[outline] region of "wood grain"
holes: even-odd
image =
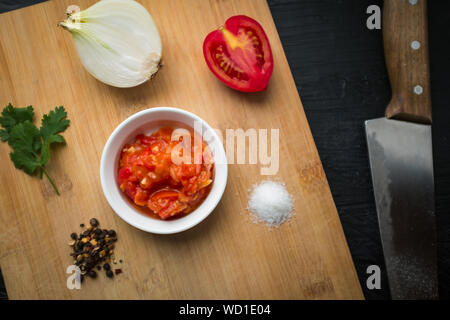
[[[427,6],[426,0],[420,0],[413,6],[408,1],[388,0],[384,2],[383,15],[383,36],[387,69],[392,89],[392,99],[386,110],[386,117],[421,123],[432,123],[428,44],[428,29]],[[423,93],[415,94],[415,89],[421,86]],[[414,40],[417,49],[412,48]]]
[[[48,170],[61,190],[61,197],[56,196],[47,181],[31,177],[15,169],[7,156],[9,149],[5,143],[0,145],[1,182],[0,193],[0,261],[10,299],[97,299],[224,298],[361,299],[362,294],[325,176],[275,27],[266,3],[262,0],[234,1],[162,1],[142,1],[153,17],[162,37],[164,66],[152,82],[127,90],[109,87],[92,78],[80,65],[70,34],[56,27],[71,1],[50,2],[0,15],[0,105],[11,102],[16,106],[34,105],[38,119],[52,107],[63,104],[68,111],[73,124],[64,134],[68,144],[54,152]],[[103,196],[98,175],[101,152],[110,133],[124,119],[137,111],[154,106],[176,106],[198,114],[216,128],[280,128],[280,171],[276,177],[285,181],[288,189],[294,197],[295,215],[291,221],[274,230],[251,223],[246,210],[248,189],[261,178],[258,165],[230,165],[227,189],[219,206],[204,222],[189,231],[171,236],[153,235],[134,229],[114,214]],[[222,85],[209,71],[204,63],[201,48],[204,36],[233,14],[246,14],[257,19],[264,27],[271,42],[275,61],[274,73],[267,92],[248,95],[236,92]],[[81,290],[67,290],[65,268],[72,263],[67,244],[69,234],[79,229],[78,224],[96,216],[104,227],[116,228],[119,238],[116,253],[125,262],[120,266],[125,272],[112,281],[104,277],[84,283]],[[79,1],[81,9],[88,7],[94,1]]]

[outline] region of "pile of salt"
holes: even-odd
[[[253,214],[257,221],[263,222],[272,227],[277,227],[288,219],[291,215],[292,209],[293,209],[292,198],[286,189],[284,185],[270,180],[266,180],[255,186],[250,196],[248,207]]]

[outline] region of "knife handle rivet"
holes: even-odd
[[[416,5],[418,2],[418,0],[409,0],[409,3],[412,5]]]
[[[423,93],[423,89],[422,86],[418,85],[417,84],[414,88],[414,93],[418,95],[421,95]]]
[[[412,41],[411,44],[411,48],[415,50],[418,50],[421,46],[420,42],[415,40],[416,41]]]

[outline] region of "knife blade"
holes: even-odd
[[[427,14],[427,0],[385,0],[383,10],[383,37],[386,65],[392,90],[392,98],[386,110],[385,117],[366,121],[365,126],[374,193],[381,238],[390,291],[392,299],[436,299],[438,295],[435,211],[431,121],[432,123],[428,55]]]

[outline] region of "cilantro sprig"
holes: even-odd
[[[3,109],[0,118],[0,124],[3,129],[0,129],[0,140],[7,141],[12,150],[10,153],[10,157],[16,168],[20,169],[30,175],[34,174],[38,168],[41,177],[46,176],[57,194],[60,194],[54,182],[48,174],[46,166],[50,158],[50,147],[56,143],[65,144],[65,139],[60,133],[66,130],[70,123],[67,117],[67,113],[62,105],[57,107],[42,117],[40,130],[33,124],[34,112],[33,107],[29,106],[25,108],[15,108],[10,104]]]

